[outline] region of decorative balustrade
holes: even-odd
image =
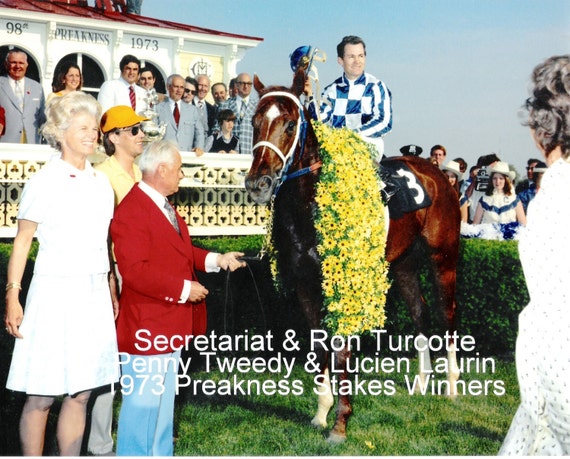
[[[188,225],[191,235],[201,236],[261,234],[265,231],[265,207],[257,205],[251,200],[244,187],[244,178],[251,165],[251,157],[243,155],[231,155],[207,153],[198,158],[192,153],[182,152],[183,169],[186,177],[181,181],[179,191],[172,197],[172,201]],[[43,167],[56,152],[47,145],[0,144],[0,238],[12,238],[16,233],[18,205],[25,182]],[[93,156],[93,162],[99,161],[101,157]]]

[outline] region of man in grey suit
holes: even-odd
[[[252,80],[250,75],[246,73],[242,73],[238,75],[236,83],[238,95],[231,98],[220,104],[219,110],[228,109],[232,110],[236,117],[235,123],[234,132],[239,138],[239,154],[252,154],[253,131],[252,118],[255,113],[258,102],[257,94],[251,94],[252,88]]]
[[[45,99],[42,87],[39,83],[25,76],[28,68],[28,55],[22,50],[15,48],[6,55],[5,65],[8,75],[0,78],[0,106],[4,108],[6,121],[5,134],[0,137],[0,142],[7,143],[26,143],[35,144],[40,143],[39,129],[45,121]]]
[[[181,100],[184,93],[185,84],[185,80],[181,75],[173,74],[168,77],[167,82],[167,88],[169,95],[168,99],[158,104],[156,108],[160,123],[165,123],[167,127],[164,139],[177,142],[181,151],[194,151],[200,157],[203,153],[205,136],[204,127],[201,121],[197,108],[193,105],[186,103]]]

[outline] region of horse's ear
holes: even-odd
[[[293,84],[291,89],[294,94],[298,97],[304,92],[307,75],[302,67],[299,67],[294,75]]]
[[[254,87],[258,93],[262,91],[265,87],[265,86],[258,77],[257,74],[254,74],[253,83],[254,81]]]

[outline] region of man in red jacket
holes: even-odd
[[[232,271],[246,265],[237,258],[244,254],[236,252],[217,254],[193,246],[185,222],[168,202],[167,198],[178,190],[179,181],[183,178],[181,158],[176,144],[169,141],[159,141],[150,145],[140,157],[139,166],[142,172],[142,181],[135,185],[115,210],[111,231],[118,267],[123,279],[117,328],[123,387],[123,400],[118,422],[117,455],[138,456],[156,455],[169,456],[173,454],[173,416],[180,348],[175,348],[173,337],[204,334],[206,330],[206,309],[205,300],[208,290],[197,281],[196,271],[214,272],[223,269]]]
[[[0,106],[0,136],[2,136],[5,132],[5,110],[4,108]]]

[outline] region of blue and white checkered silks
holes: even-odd
[[[320,120],[336,128],[346,127],[360,134],[363,139],[373,144],[381,157],[383,150],[383,136],[392,129],[392,114],[391,93],[384,83],[366,72],[353,82],[348,80],[344,74],[323,90]],[[314,111],[314,107],[310,108]]]

